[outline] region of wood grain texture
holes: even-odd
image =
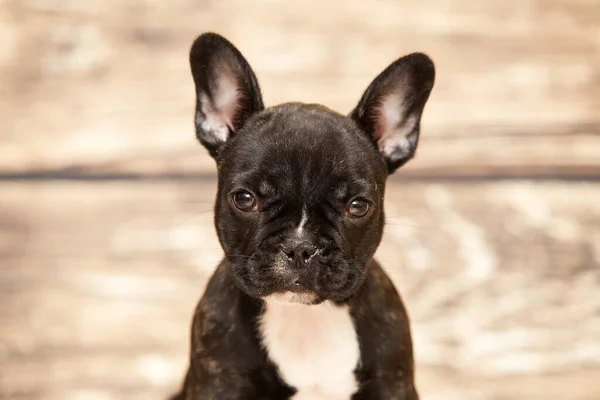
[[[0,172],[7,173],[73,168],[118,173],[135,168],[152,173],[158,171],[177,172],[186,166],[193,170],[212,171],[212,162],[194,141],[192,121],[194,94],[187,60],[189,47],[198,33],[217,30],[239,46],[257,72],[268,105],[289,101],[320,102],[342,112],[349,111],[373,77],[398,56],[414,51],[426,51],[435,60],[438,73],[435,87],[425,112],[423,140],[432,141],[419,152],[419,159],[406,168],[414,175],[429,175],[450,165],[451,170],[466,174],[484,171],[514,175],[534,170],[538,174],[599,175],[600,156],[600,3],[596,0],[528,0],[509,4],[491,0],[368,1],[305,1],[263,0],[250,3],[243,0],[203,1],[110,1],[41,0],[3,1],[0,10],[0,72],[3,77],[0,89]],[[181,154],[191,161],[179,164]],[[455,165],[466,156],[469,162]]]
[[[600,397],[600,199],[600,6],[599,0],[452,1],[446,0],[370,1],[194,0],[147,1],[0,0],[0,337],[0,400],[48,400],[161,399],[176,389],[186,367],[188,332],[193,308],[221,254],[212,226],[214,163],[193,138],[194,91],[187,61],[189,47],[198,33],[217,30],[238,45],[258,74],[267,105],[288,101],[319,102],[343,112],[351,109],[370,80],[394,59],[412,51],[425,51],[436,61],[437,81],[424,115],[422,139],[417,158],[397,173],[388,192],[386,234],[378,255],[403,294],[412,319],[419,385],[424,400],[476,400],[541,399],[596,400]],[[446,178],[567,178],[571,182],[495,181],[476,180],[451,183]]]
[[[84,182],[0,183],[0,370],[0,398],[26,400],[161,399],[176,388],[185,371],[192,312],[208,277],[222,255],[212,225],[213,181],[179,183]],[[596,400],[600,395],[597,377],[600,372],[600,193],[600,184],[538,183],[523,181],[490,183],[395,183],[388,187],[386,233],[377,255],[404,296],[412,321],[419,386],[424,399],[500,400],[561,398],[571,400]]]

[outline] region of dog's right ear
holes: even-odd
[[[196,102],[195,125],[197,138],[207,149],[212,157],[219,161],[219,153],[226,141],[234,135],[244,124],[251,115],[264,109],[262,98],[257,80],[252,70],[246,60],[233,44],[218,34],[212,33],[201,34],[194,42],[190,52],[190,63],[196,91]]]

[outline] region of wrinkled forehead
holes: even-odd
[[[341,195],[350,190],[359,190],[368,191],[373,189],[377,182],[375,170],[357,152],[347,151],[341,146],[329,148],[333,151],[324,151],[325,146],[317,146],[313,149],[308,149],[304,146],[293,144],[282,147],[269,146],[250,153],[243,150],[232,169],[233,176],[231,181],[240,186],[255,186],[267,195],[272,190],[303,191],[317,191],[325,187],[333,189]]]
[[[284,191],[297,194],[304,193],[335,195],[341,197],[345,196],[350,192],[373,193],[384,178],[384,166],[367,142],[362,139],[357,132],[347,128],[343,123],[337,124],[309,115],[303,117],[297,115],[296,121],[282,118],[273,118],[269,124],[264,124],[257,129],[241,133],[232,150],[231,183],[237,186],[252,186],[263,195]]]

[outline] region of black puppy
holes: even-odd
[[[197,137],[216,161],[218,170],[218,190],[215,208],[215,225],[225,256],[210,280],[194,316],[189,370],[179,399],[199,400],[282,399],[306,400],[419,399],[414,384],[412,345],[408,319],[400,297],[391,282],[373,256],[381,240],[384,224],[384,192],[387,176],[414,156],[417,147],[421,115],[434,83],[434,64],[425,54],[416,53],[400,58],[383,71],[366,90],[355,109],[347,117],[320,105],[291,103],[265,108],[255,74],[239,51],[224,38],[211,32],[199,36],[191,48],[190,61],[197,94],[195,121]]]

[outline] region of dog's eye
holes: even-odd
[[[232,196],[232,200],[235,207],[241,211],[245,212],[258,211],[258,205],[256,200],[252,194],[247,191],[242,190],[235,192]]]
[[[360,218],[366,216],[370,209],[370,204],[368,201],[361,199],[353,199],[348,205],[345,210],[345,215],[351,217],[356,218]]]

